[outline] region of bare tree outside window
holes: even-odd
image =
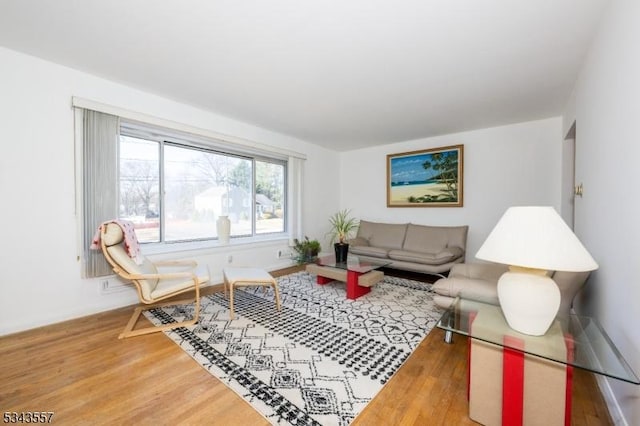
[[[282,164],[260,161],[256,161],[256,232],[261,233],[284,232],[284,217],[283,213],[284,197],[284,177],[285,169]]]

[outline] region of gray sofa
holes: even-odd
[[[468,226],[431,226],[412,224],[399,224],[379,223],[361,220],[356,238],[349,240],[349,252],[356,255],[362,259],[373,261],[384,259],[392,263],[386,267],[416,272],[440,275],[449,271],[454,264],[464,262],[465,255]]]
[[[472,263],[454,265],[447,278],[443,278],[435,282],[432,288],[435,293],[434,300],[437,306],[445,309],[449,307],[457,295],[465,298],[495,305],[499,305],[497,289],[497,283],[500,276],[508,270],[508,266],[499,264]],[[561,302],[558,315],[564,316],[569,315],[573,300],[578,291],[582,288],[591,272],[570,272],[556,271],[551,276],[558,286],[561,293]]]

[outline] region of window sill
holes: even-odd
[[[221,244],[216,240],[167,243],[156,243],[142,244],[141,247],[143,254],[151,256],[173,253],[190,252],[218,252],[238,249],[242,249],[282,244],[289,245],[289,237],[285,234],[280,234],[276,236],[272,235],[264,236],[244,237],[232,238],[228,244]]]

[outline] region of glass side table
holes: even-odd
[[[640,380],[595,319],[585,316],[571,315],[565,318],[558,317],[544,336],[532,336],[521,334],[508,326],[499,306],[463,299],[458,297],[444,313],[436,326],[446,331],[445,340],[451,338],[453,333],[469,337],[469,369],[468,373],[469,401],[469,414],[472,419],[483,424],[523,424],[523,419],[550,424],[564,424],[570,420],[571,402],[572,369],[577,368],[638,385]]]

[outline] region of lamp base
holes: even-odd
[[[561,298],[560,290],[557,285],[550,277],[538,273],[514,272],[503,273],[497,284],[498,296],[502,310],[508,323],[511,328],[521,333],[534,336],[544,335],[547,331],[555,318],[559,309]]]

